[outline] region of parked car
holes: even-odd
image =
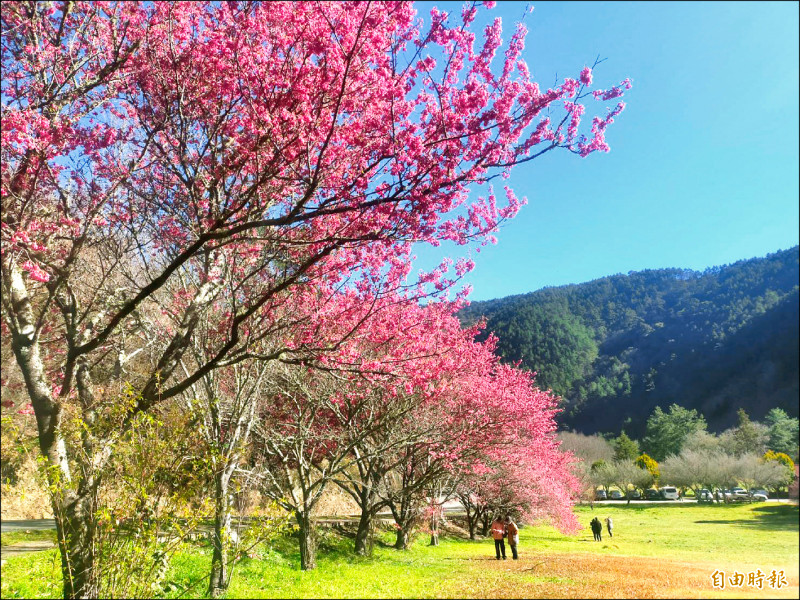
[[[759,493],[754,492],[756,491],[751,491],[750,494],[750,498],[755,502],[766,502],[768,498],[765,494]]]
[[[769,499],[769,496],[766,490],[762,489],[754,489],[749,492],[753,495],[762,495],[766,498],[764,499]]]
[[[627,498],[632,499],[641,499],[642,496],[639,490],[629,490],[627,494]]]
[[[714,497],[710,490],[706,489],[700,489],[697,495],[697,502],[714,502]]]
[[[665,487],[659,488],[659,493],[662,499],[667,500],[678,500],[679,496],[677,488],[669,486]]]
[[[607,495],[605,491],[606,490],[599,489],[595,491],[595,500],[607,500]]]
[[[653,488],[652,488],[645,490],[645,498],[648,500],[658,500],[662,499],[661,495],[660,495],[659,491]]]
[[[612,490],[610,493],[610,499],[613,500],[620,500],[624,499],[624,497],[621,491],[617,490]]]
[[[732,488],[729,490],[723,490],[724,500],[727,503],[743,503],[750,502],[751,500],[750,494],[742,488]]]

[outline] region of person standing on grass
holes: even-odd
[[[595,516],[590,523],[594,538],[595,541],[602,541],[601,538],[602,526],[599,520]]]
[[[491,530],[495,545],[496,553],[496,559],[500,561],[502,553],[502,559],[506,560],[506,554],[504,540],[506,533],[505,525],[501,517],[498,515],[492,524]]]
[[[519,539],[519,529],[508,514],[505,518],[505,524],[509,545],[512,551],[512,557],[514,560],[518,560],[518,556],[517,547]]]
[[[605,520],[608,533],[610,537],[613,537],[612,530],[613,526],[613,522],[611,518],[609,517],[608,516]]]

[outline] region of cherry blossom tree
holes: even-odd
[[[524,27],[513,32],[503,58],[494,60],[502,41],[499,18],[487,29],[480,45],[471,29],[479,7],[469,4],[458,17],[434,9],[424,27],[410,3],[91,2],[5,2],[2,7],[2,318],[36,418],[41,452],[48,462],[61,552],[65,597],[98,596],[92,511],[104,466],[136,415],[185,392],[216,369],[252,359],[270,360],[296,348],[278,348],[262,355],[257,346],[274,332],[274,308],[325,280],[328,285],[366,285],[391,273],[396,287],[408,273],[411,243],[488,241],[500,222],[515,215],[522,203],[508,187],[501,206],[492,190],[470,202],[470,189],[559,147],[583,156],[608,149],[605,133],[625,104],[593,118],[589,139],[578,134],[585,100],[605,102],[619,98],[630,82],[589,93],[593,75],[589,66],[546,91],[534,83],[522,58]],[[231,303],[201,362],[185,360],[201,322],[221,296]],[[150,369],[129,373],[137,392],[128,406],[117,393],[127,364],[146,355]],[[76,453],[65,435],[66,413],[79,413],[82,453]],[[448,287],[444,265],[421,280],[442,290]],[[168,336],[167,344],[151,344],[146,332],[155,328]],[[456,276],[472,267],[467,261],[457,263]]]
[[[454,341],[472,340],[474,329],[463,330],[452,313],[458,305],[436,302],[423,307],[407,297],[364,298],[340,294],[326,303],[329,308],[339,305],[336,318],[325,318],[314,331],[318,342],[329,339],[337,348],[314,352],[307,345],[303,354],[280,359],[286,366],[270,374],[266,402],[260,407],[257,446],[267,468],[263,475],[263,491],[296,516],[300,528],[302,569],[312,569],[315,564],[312,512],[326,487],[334,482],[351,494],[363,511],[355,548],[363,553],[371,520],[379,506],[373,485],[379,482],[395,452],[428,433],[408,423],[419,412],[414,409],[424,405],[430,410],[441,410],[433,383],[455,354]]]
[[[440,409],[433,416],[437,423],[436,435],[421,443],[406,447],[399,468],[387,474],[387,503],[395,518],[398,530],[397,548],[407,548],[409,532],[424,511],[424,499],[432,497],[419,492],[435,488],[433,484],[447,477],[453,482],[447,495],[456,494],[473,499],[476,507],[485,505],[484,509],[513,509],[522,517],[530,521],[548,520],[566,531],[574,530],[576,524],[571,508],[578,484],[568,471],[570,456],[559,451],[559,443],[555,437],[556,398],[548,392],[543,392],[534,385],[532,375],[513,366],[501,364],[493,354],[494,339],[480,348],[477,358],[452,381]],[[419,424],[425,420],[418,417],[413,420]]]
[[[390,506],[393,495],[387,491],[387,476],[404,465],[411,447],[425,448],[427,444],[440,439],[444,433],[440,416],[446,409],[446,382],[456,379],[458,373],[470,367],[469,357],[472,349],[480,346],[473,341],[478,329],[463,329],[453,313],[458,304],[429,304],[424,309],[411,305],[394,313],[394,324],[388,337],[384,332],[379,344],[359,347],[359,356],[368,358],[384,366],[383,381],[372,383],[364,392],[372,396],[371,423],[367,435],[359,435],[353,447],[354,467],[343,471],[334,482],[351,497],[360,508],[361,514],[355,540],[355,551],[359,554],[366,554],[373,519],[379,510]],[[419,491],[423,485],[415,479],[414,490]],[[381,325],[386,330],[387,322]]]
[[[184,395],[188,410],[199,414],[201,418],[201,430],[206,443],[212,450],[207,458],[213,483],[214,517],[213,550],[209,586],[209,596],[217,597],[228,588],[229,577],[228,558],[231,544],[234,539],[231,524],[233,498],[231,486],[247,452],[258,402],[265,390],[264,380],[271,362],[249,361],[213,371],[207,374]]]

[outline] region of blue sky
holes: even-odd
[[[710,2],[668,3],[646,2],[538,2],[524,20],[529,30],[524,56],[535,79],[545,86],[577,73],[598,55],[608,59],[595,69],[595,88],[605,88],[631,76],[634,86],[625,96],[627,107],[611,126],[606,137],[612,152],[582,159],[566,152],[551,153],[518,168],[509,181],[519,196],[527,196],[529,204],[499,231],[498,244],[470,254],[477,266],[465,281],[473,286],[472,300],[490,299],[642,269],[673,267],[703,269],[788,248],[798,243],[798,70],[798,2]],[[500,2],[484,16],[502,16],[506,41],[525,10],[525,2]],[[430,269],[444,253],[459,257],[465,250],[451,247],[440,249],[419,248],[416,267]],[[419,3],[418,10],[425,15],[433,4],[449,11],[460,11],[461,3]],[[603,113],[604,103],[589,102],[586,110]]]

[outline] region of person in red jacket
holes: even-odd
[[[505,526],[509,545],[512,551],[512,556],[514,560],[518,559],[517,547],[519,539],[519,529],[508,514],[505,518]]]
[[[506,554],[504,540],[506,534],[505,525],[501,517],[498,515],[492,524],[491,531],[495,543],[496,555],[497,560],[501,560],[501,552],[502,554],[502,559],[506,560]]]

